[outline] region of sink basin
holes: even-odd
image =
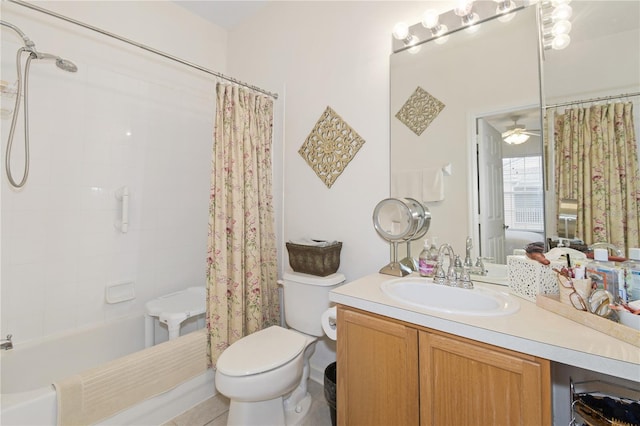
[[[484,288],[465,289],[436,284],[430,278],[410,277],[405,277],[382,282],[381,289],[384,294],[396,301],[404,304],[429,310],[446,313],[473,316],[492,316],[507,315],[517,312],[520,306],[517,300],[507,294]]]

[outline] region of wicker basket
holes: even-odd
[[[323,277],[337,272],[340,264],[340,254],[342,242],[328,246],[323,247],[302,245],[286,242],[286,246],[289,254],[289,264],[294,271]]]

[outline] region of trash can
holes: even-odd
[[[331,420],[332,426],[336,426],[337,422],[336,421],[336,367],[337,365],[335,361],[326,367],[324,377],[324,389],[325,397],[329,406],[330,410]]]

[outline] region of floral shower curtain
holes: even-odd
[[[207,322],[210,362],[214,366],[223,350],[239,338],[279,322],[279,304],[277,282],[277,266],[272,187],[272,168],[271,157],[273,114],[273,99],[236,86],[218,83],[214,138],[209,215],[208,261],[207,280]]]
[[[610,104],[566,109],[563,114],[556,113],[554,117],[556,194],[558,203],[563,199],[577,199],[578,211],[576,233],[587,245],[597,242],[608,242],[627,251],[629,247],[640,247],[640,189],[637,145],[634,128],[632,103],[615,102]]]

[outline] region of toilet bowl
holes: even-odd
[[[311,406],[311,397],[306,389],[310,373],[309,360],[314,351],[317,338],[323,335],[320,316],[330,305],[328,297],[329,291],[345,282],[344,275],[337,273],[324,278],[298,273],[285,273],[283,278],[285,318],[289,328],[274,326],[258,331],[235,342],[222,353],[216,364],[215,384],[219,392],[230,399],[227,425],[295,425],[300,423]]]

